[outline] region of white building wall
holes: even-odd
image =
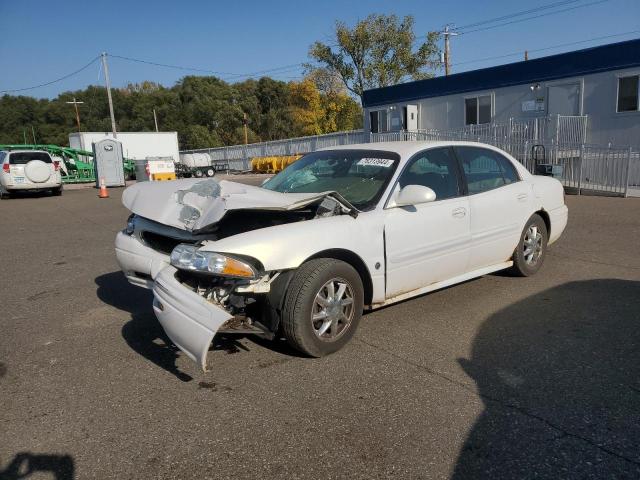
[[[151,156],[156,157],[172,157],[175,161],[179,161],[179,150],[177,132],[117,132],[117,140],[121,142],[123,147],[123,154],[125,158],[134,159],[144,159]],[[88,151],[92,151],[92,144],[106,138],[113,138],[112,132],[81,132],[69,134],[69,147]]]

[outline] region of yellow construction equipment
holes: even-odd
[[[288,156],[253,157],[251,161],[252,171],[259,173],[277,173],[279,172],[302,157],[302,155],[290,155]]]

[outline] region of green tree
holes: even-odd
[[[351,28],[341,21],[336,22],[335,31],[335,47],[318,41],[310,47],[309,55],[317,65],[334,73],[340,78],[348,90],[359,97],[361,101],[364,90],[400,83],[408,78],[415,80],[430,77],[439,65],[438,32],[429,32],[423,42],[413,49],[417,38],[414,32],[414,20],[412,16],[406,16],[401,20],[395,15],[386,15],[372,14]]]

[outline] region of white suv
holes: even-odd
[[[0,151],[0,164],[3,168],[0,172],[0,197],[19,191],[37,191],[50,190],[53,195],[61,195],[63,190],[59,161],[54,161],[46,151],[26,150],[17,150],[15,151]]]

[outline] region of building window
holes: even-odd
[[[618,88],[617,111],[620,112],[639,111],[639,84],[640,76],[634,75],[635,76],[620,77],[618,80]]]
[[[492,99],[491,95],[484,95],[482,96],[466,98],[465,101],[465,125],[486,124],[491,122],[492,110]]]
[[[388,114],[386,110],[379,110],[375,111],[370,111],[370,125],[372,133],[382,133],[388,131]]]

